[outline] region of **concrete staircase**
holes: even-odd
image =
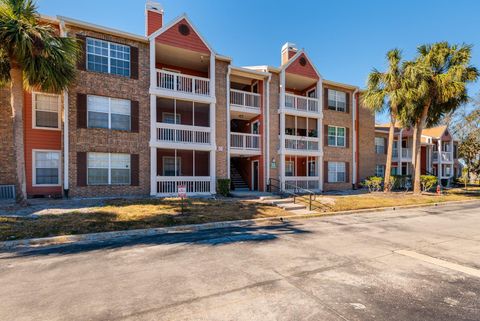
[[[232,166],[231,169],[230,176],[234,191],[249,191],[249,187],[248,186],[236,168]]]
[[[312,213],[314,212],[308,210],[306,205],[295,203],[294,202],[293,198],[282,198],[279,196],[267,196],[263,197],[260,197],[260,200],[265,203],[277,206],[293,214],[299,214],[297,215],[308,214]]]

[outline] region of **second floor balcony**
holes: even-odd
[[[443,152],[434,151],[433,154],[433,161],[434,163],[438,163],[439,162],[439,158],[440,156],[440,161],[444,163],[446,162],[448,163],[453,162],[453,153],[451,152],[441,151]]]
[[[180,125],[164,123],[157,123],[157,141],[160,143],[169,143],[173,145],[189,145],[198,145],[206,147],[210,147],[212,141],[211,128],[209,127],[194,126]]]
[[[291,94],[286,93],[285,96],[285,108],[286,110],[310,113],[313,114],[319,114],[319,101],[317,98],[313,98]]]
[[[315,153],[320,152],[319,138],[315,137],[294,136],[292,135],[285,135],[285,149],[289,151],[309,152],[313,152]]]
[[[257,155],[261,154],[261,135],[257,134],[243,133],[236,132],[232,132],[230,135],[230,147],[233,154],[246,155]]]
[[[257,93],[249,92],[241,90],[234,89],[230,89],[230,105],[231,109],[235,111],[249,113],[257,115],[261,113],[261,95]]]

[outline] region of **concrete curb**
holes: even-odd
[[[479,200],[464,200],[462,201],[455,201],[425,204],[421,204],[392,207],[387,207],[336,212],[327,212],[297,215],[289,215],[278,217],[265,218],[207,223],[201,224],[185,225],[169,227],[116,231],[74,235],[68,235],[52,237],[6,241],[0,242],[0,250],[11,250],[17,248],[39,247],[44,246],[69,244],[78,242],[103,241],[119,238],[163,235],[171,233],[186,233],[212,229],[232,227],[243,227],[271,222],[283,222],[290,220],[314,218],[328,216],[344,215],[369,212],[372,213],[413,208],[431,207],[480,202]]]

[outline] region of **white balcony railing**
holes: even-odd
[[[452,152],[442,152],[440,153],[441,157],[441,161],[444,162],[452,162],[453,158]],[[433,160],[434,162],[438,162],[439,153],[438,151],[434,151],[433,154]]]
[[[317,113],[319,110],[318,98],[313,98],[302,96],[289,94],[285,94],[285,108],[288,109],[299,110],[297,111],[313,112]]]
[[[410,159],[412,157],[412,153],[411,148],[403,148],[401,149],[402,153],[402,158],[405,159]]]
[[[293,186],[299,187],[305,189],[313,190],[317,190],[319,189],[319,185],[320,179],[318,176],[289,176],[285,177],[285,190],[289,190],[293,189]]]
[[[204,96],[210,96],[210,79],[206,78],[187,75],[168,71],[164,70],[157,69],[157,87],[161,89],[190,94]]]
[[[252,93],[244,91],[232,89],[230,89],[230,103],[231,105],[243,107],[252,109],[256,112],[260,112],[260,107],[261,95],[256,93]]]
[[[308,137],[288,135],[285,135],[285,148],[288,149],[292,150],[309,151],[319,151],[319,138],[317,137]]]
[[[163,194],[176,195],[178,191],[178,186],[185,186],[187,190],[187,193],[211,193],[210,185],[211,187],[211,177],[207,176],[194,176],[190,177],[186,176],[157,176],[157,194]]]
[[[166,142],[186,144],[202,144],[207,145],[211,143],[211,131],[210,127],[204,127],[183,125],[179,125],[163,123],[157,123],[157,140],[160,142]]]
[[[261,140],[261,136],[257,134],[239,133],[231,133],[230,136],[231,141],[230,142],[230,146],[232,149],[245,150],[256,151],[260,151],[261,146],[260,142]]]

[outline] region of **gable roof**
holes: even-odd
[[[205,46],[212,54],[216,54],[212,47],[211,47],[192,22],[187,15],[187,14],[184,13],[161,28],[154,32],[149,36],[148,37],[149,40],[155,39],[163,34],[179,23],[184,19],[186,23],[190,25],[196,35],[202,41]]]
[[[313,70],[319,79],[323,79],[323,78],[314,65],[311,60],[306,53],[304,49],[301,49],[285,64],[282,67],[281,65],[281,70],[283,70],[287,71],[288,68],[302,56],[304,56],[307,61],[307,63]]]
[[[447,129],[447,126],[445,125],[441,125],[443,126],[440,126],[429,128],[423,130],[422,135],[434,137],[432,138],[438,138],[442,137]]]

